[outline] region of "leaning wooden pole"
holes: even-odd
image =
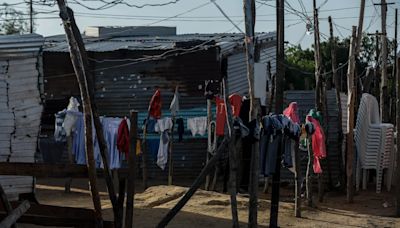
[[[227,118],[228,134],[229,141],[228,145],[229,153],[229,164],[230,168],[229,177],[229,188],[231,203],[232,223],[232,227],[239,228],[239,224],[237,208],[237,197],[236,199],[237,191],[237,153],[235,145],[235,134],[233,124],[232,109],[228,98],[229,90],[226,83],[226,78],[223,78],[223,90],[225,106],[225,110]]]
[[[87,77],[81,53],[79,49],[70,24],[71,19],[69,14],[64,0],[57,0],[58,5],[60,10],[60,16],[63,22],[64,28],[69,46],[70,50],[70,55],[74,70],[76,75],[80,90],[82,100],[83,104],[83,108],[85,129],[85,145],[87,161],[88,172],[90,183],[90,188],[95,211],[96,218],[98,223],[99,227],[103,227],[103,222],[99,192],[98,193],[97,184],[96,169],[94,157],[93,144],[92,119],[92,112],[89,91],[87,84],[88,84]]]
[[[349,62],[347,75],[348,95],[348,106],[347,110],[348,114],[347,127],[348,131],[347,140],[347,160],[346,164],[347,182],[347,201],[352,204],[353,200],[354,193],[353,178],[354,148],[354,134],[353,130],[354,126],[354,119],[355,115],[354,111],[355,91],[354,80],[355,58],[356,34],[356,26],[353,26],[352,31],[352,35],[350,44],[349,58]]]
[[[135,110],[131,110],[130,113],[130,129],[129,138],[130,144],[128,156],[128,163],[129,167],[127,183],[128,184],[127,189],[126,211],[125,222],[125,227],[133,227],[133,213],[134,205],[135,183],[136,152],[137,134],[137,120],[138,112]]]
[[[20,217],[30,208],[30,204],[29,201],[25,200],[16,208],[9,213],[7,217],[3,219],[0,223],[0,227],[8,228],[9,227],[15,226],[15,224]]]
[[[82,58],[87,77],[87,85],[89,93],[89,99],[90,99],[94,125],[99,147],[100,154],[102,158],[103,164],[103,170],[109,196],[113,209],[114,215],[118,214],[117,209],[117,200],[114,183],[112,179],[112,176],[109,164],[108,151],[108,147],[103,132],[103,128],[94,98],[95,96],[95,85],[94,81],[93,72],[89,70],[89,61],[82,37],[75,21],[73,11],[67,7],[70,19],[70,23],[73,33],[75,39],[78,45]],[[122,218],[114,217],[115,225],[117,228],[122,226]]]
[[[178,202],[163,218],[158,224],[156,227],[158,228],[162,228],[166,227],[169,223],[184,206],[190,199],[195,193],[203,182],[204,182],[206,175],[207,175],[212,171],[219,159],[223,151],[225,150],[229,140],[226,138],[224,138],[220,145],[217,149],[214,156],[210,159],[208,164],[204,167],[199,175],[185,194]]]
[[[7,215],[10,215],[13,209],[11,204],[1,184],[0,185],[0,198],[3,205],[3,209],[4,208]],[[10,227],[12,228],[16,228],[16,225],[14,224]]]

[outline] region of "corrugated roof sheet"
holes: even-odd
[[[119,50],[166,50],[175,48],[177,43],[181,42],[204,41],[214,41],[221,49],[221,53],[223,54],[243,44],[243,35],[235,33],[227,34],[185,34],[173,36],[137,37],[118,37],[106,39],[103,38],[83,37],[85,42],[86,50],[94,52],[103,52]],[[69,51],[67,43],[64,36],[56,35],[58,36],[47,37],[45,42],[44,51],[51,52],[67,52]],[[276,33],[272,32],[270,33],[261,33],[257,34],[258,41],[265,41],[275,39]]]
[[[30,55],[35,54],[40,50],[44,42],[43,36],[36,34],[25,34],[21,35],[6,35],[0,36],[0,58],[4,59],[5,58]]]

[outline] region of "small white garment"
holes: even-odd
[[[191,131],[192,135],[193,136],[195,136],[197,134],[204,136],[206,132],[207,126],[207,117],[195,117],[193,118],[188,118],[187,123],[188,129]]]
[[[169,137],[168,132],[168,131],[172,129],[173,123],[171,118],[167,117],[166,118],[158,119],[156,124],[155,125],[155,131],[160,133],[160,142],[157,157],[157,165],[163,170],[164,170],[168,160]]]
[[[179,93],[177,88],[176,88],[174,96],[171,102],[170,107],[171,114],[172,116],[176,116],[177,112],[179,112]]]
[[[73,131],[75,130],[75,126],[78,119],[78,117],[77,113],[79,113],[79,108],[78,108],[80,105],[77,99],[73,97],[71,97],[67,108],[66,115],[64,121],[62,125],[66,133],[66,136],[70,136]]]

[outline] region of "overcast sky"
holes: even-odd
[[[174,4],[165,6],[137,8],[120,5],[104,10],[90,10],[77,4],[70,0],[69,5],[75,12],[78,25],[82,31],[87,26],[124,26],[153,25],[176,26],[178,34],[189,33],[207,33],[232,32],[239,32],[221,13],[209,0],[181,0]],[[332,16],[334,23],[334,36],[349,36],[352,25],[358,25],[359,6],[360,0],[317,0],[317,6],[321,5],[320,10],[320,19],[321,41],[325,40],[329,34],[328,16]],[[287,11],[285,17],[285,39],[294,45],[299,43],[304,47],[309,47],[313,41],[313,35],[306,35],[306,19]],[[55,6],[51,7],[35,6],[35,10],[40,13],[36,15],[37,33],[47,36],[64,33],[57,12],[49,12],[59,9]],[[262,32],[276,31],[275,1],[257,0],[257,11],[256,32]],[[373,3],[381,0],[366,0],[364,30],[371,33],[381,29],[380,6],[373,7]],[[240,28],[244,31],[242,0],[216,0],[223,10]],[[387,25],[388,37],[394,39],[394,8],[400,7],[400,0],[387,1],[396,3],[388,7]],[[297,11],[304,12],[298,1],[303,2],[308,15],[312,20],[312,0],[287,0]],[[149,3],[165,3],[171,0],[124,0],[130,3],[140,4]],[[23,0],[0,0],[0,3],[6,3],[10,4],[23,2]],[[93,7],[99,6],[91,1],[75,0]],[[27,6],[23,3],[15,6],[19,10],[27,11]],[[264,1],[267,5],[259,4]],[[172,17],[179,14],[179,17]]]

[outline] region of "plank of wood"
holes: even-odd
[[[89,209],[66,207],[52,206],[48,205],[36,204],[32,204],[28,211],[18,220],[19,222],[45,226],[58,226],[91,227],[96,227],[94,211]],[[4,207],[0,204],[0,219],[6,218],[6,212],[4,211]],[[108,221],[104,221],[104,227],[113,227],[113,222]],[[19,202],[11,202],[13,208],[18,206]]]
[[[63,178],[67,177],[78,178],[87,178],[88,176],[87,169],[86,165],[68,164],[55,164],[35,163],[15,162],[17,163],[0,162],[0,175],[12,175],[25,176],[46,177]],[[118,169],[118,175],[122,177],[126,177],[129,171],[125,168],[121,168],[123,169]],[[99,168],[97,171],[97,176],[102,176],[103,171]]]

